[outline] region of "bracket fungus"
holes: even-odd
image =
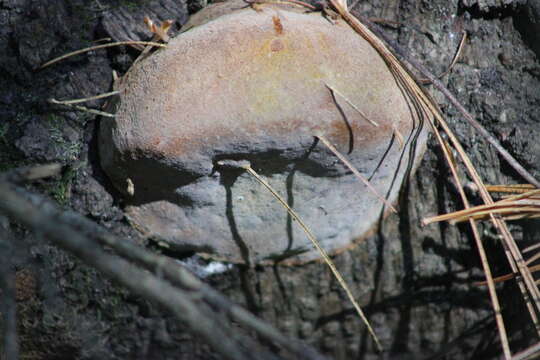
[[[126,197],[128,218],[144,233],[166,243],[173,248],[196,251],[217,259],[234,262],[269,263],[278,259],[285,263],[310,261],[319,257],[308,238],[279,202],[239,165],[248,163],[280,194],[312,230],[324,249],[331,254],[346,248],[371,232],[385,213],[385,205],[318,139],[323,137],[333,144],[370,182],[377,192],[392,202],[396,201],[400,186],[407,173],[417,166],[425,147],[426,131],[409,98],[378,53],[343,21],[331,22],[320,14],[287,7],[267,5],[254,10],[240,0],[214,5],[195,15],[191,21],[199,23],[170,41],[167,47],[138,62],[118,84],[119,94],[115,118],[102,121],[100,132],[100,153],[102,166],[114,184]]]

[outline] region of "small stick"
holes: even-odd
[[[164,43],[168,43],[170,39],[168,32],[170,30],[171,26],[174,22],[174,20],[167,20],[163,21],[160,25],[158,25],[151,20],[148,16],[144,16],[144,21],[150,31],[157,36],[160,41],[161,39]]]
[[[520,192],[515,195],[504,198],[506,199],[500,200],[501,203],[511,201],[515,201],[525,199],[535,201],[533,200],[538,200],[538,196],[540,196],[540,189],[534,189],[536,190],[532,190],[525,192]]]
[[[147,44],[132,64],[128,70],[124,75],[125,78],[138,62],[147,57],[148,54],[153,47],[152,43],[156,43],[161,40],[168,43],[169,37],[168,32],[170,29],[173,22],[172,20],[167,20],[162,23],[159,27],[154,24],[152,20],[145,16],[144,21],[150,31],[154,34],[149,44]]]
[[[461,222],[470,218],[482,218],[490,214],[499,214],[503,215],[517,213],[517,214],[524,213],[521,217],[535,217],[540,215],[540,202],[534,197],[540,193],[540,189],[529,191],[529,192],[516,195],[490,204],[486,204],[468,208],[450,213],[427,218],[422,220],[422,225],[424,226],[435,222],[446,221],[451,221],[451,223]]]
[[[77,50],[73,52],[68,53],[49,61],[45,63],[37,69],[40,70],[54,64],[67,58],[78,55],[83,53],[100,49],[118,46],[127,45],[149,45],[159,47],[166,47],[167,45],[155,42],[141,41],[121,41],[123,42],[118,42],[106,44],[99,45]]]
[[[69,105],[76,104],[99,99],[105,98],[119,94],[119,91],[113,91],[109,92],[93,96],[84,98],[68,100],[61,100],[51,99],[48,101],[55,104],[64,105]]]
[[[365,184],[372,193],[395,213],[397,213],[397,211],[393,205],[386,199],[377,192],[377,191],[361,173],[355,168],[353,164],[344,157],[326,138],[320,135],[314,136],[318,139],[334,153],[353,173],[359,180]]]
[[[448,221],[453,224],[465,221],[471,218],[476,219],[484,219],[491,214],[498,214],[505,217],[516,219],[536,217],[540,216],[540,203],[536,202],[526,202],[506,203],[500,202],[488,205],[483,205],[429,218],[423,220],[422,225],[424,226],[435,222]]]
[[[53,99],[50,99],[49,102],[55,104],[67,106],[77,110],[89,113],[106,117],[114,118],[116,116],[113,114],[102,111],[94,109],[92,109],[82,106],[78,105],[66,104],[64,102]]]
[[[124,258],[111,254],[103,249],[97,242],[72,226],[58,222],[56,217],[51,214],[57,208],[39,196],[37,203],[27,198],[22,190],[0,180],[0,212],[9,216],[31,230],[37,231],[56,245],[68,251],[113,280],[119,283],[134,293],[150,301],[154,301],[169,311],[193,333],[205,341],[225,359],[238,360],[245,360],[252,359],[254,354],[260,355],[260,359],[277,359],[277,356],[273,356],[259,346],[252,346],[252,340],[238,332],[231,333],[231,331],[238,331],[238,327],[234,328],[228,323],[223,321],[223,317],[202,304],[198,293],[192,288],[188,290],[179,288],[155,274],[134,265]]]

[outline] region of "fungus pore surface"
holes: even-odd
[[[168,46],[136,64],[118,84],[119,96],[114,120],[102,120],[99,134],[101,163],[113,183],[126,197],[126,211],[130,219],[141,231],[177,249],[203,253],[214,258],[233,262],[268,263],[279,260],[287,264],[308,261],[320,257],[308,238],[271,194],[249,174],[238,168],[217,166],[218,161],[249,163],[288,203],[312,230],[323,247],[331,254],[344,249],[369,234],[386,212],[383,203],[342,164],[315,136],[324,136],[342,152],[385,198],[394,203],[404,178],[419,162],[425,145],[426,133],[410,102],[378,53],[343,21],[332,24],[319,13],[308,13],[292,8],[264,6],[257,11],[246,7],[243,1],[235,1],[208,8],[193,18],[203,25],[187,25],[190,29],[171,40]],[[405,141],[403,148],[394,134],[398,132]],[[213,18],[212,11],[222,14]]]

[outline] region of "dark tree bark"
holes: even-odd
[[[122,201],[100,169],[97,153],[96,130],[99,121],[107,120],[49,105],[46,100],[87,97],[111,90],[112,70],[125,71],[138,52],[128,48],[101,50],[72,58],[40,72],[35,69],[51,58],[89,45],[94,40],[112,35],[119,39],[149,36],[139,18],[146,14],[156,19],[176,18],[182,25],[187,19],[187,3],[167,1],[0,0],[0,171],[23,165],[55,161],[67,166],[61,177],[36,182],[29,189],[47,195],[63,206],[84,215],[130,242],[161,251],[127,224],[122,214]],[[382,341],[388,359],[418,358],[444,356],[449,359],[496,358],[501,352],[487,290],[472,283],[484,279],[472,237],[466,226],[456,227],[443,224],[420,227],[421,218],[461,208],[461,203],[440,150],[432,141],[419,169],[403,190],[398,213],[384,220],[376,233],[356,247],[334,258]],[[463,29],[470,34],[462,58],[443,80],[473,114],[536,178],[540,177],[540,64],[535,27],[538,23],[538,7],[534,1],[459,0],[360,0],[354,10],[366,16],[399,21],[404,25],[398,29],[388,28],[386,33],[437,74],[443,72],[453,57]],[[63,358],[99,359],[199,359],[220,358],[207,345],[187,331],[171,314],[111,283],[102,275],[14,222],[0,218],[0,230],[16,240],[10,260],[10,270],[15,271],[18,329],[21,357],[40,359]],[[237,265],[224,273],[208,277],[205,281],[288,335],[301,338],[335,359],[367,359],[376,357],[372,341],[327,267],[318,262],[301,266],[244,268]],[[433,93],[487,184],[523,182],[517,174],[467,125],[441,95]],[[516,285],[509,283],[499,287],[504,317],[516,351],[535,339]],[[482,225],[484,240],[495,275],[509,272],[502,249],[492,226]],[[514,223],[511,227],[520,246],[539,241],[539,224],[533,220]],[[104,102],[96,101],[86,105],[97,108]],[[4,313],[0,319],[3,328],[8,325]]]

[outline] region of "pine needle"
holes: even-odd
[[[535,185],[529,184],[511,184],[509,185],[486,185],[486,189],[490,192],[509,193],[523,193],[536,189]]]
[[[476,219],[489,219],[490,214],[499,214],[508,220],[510,219],[514,220],[519,219],[540,217],[540,198],[536,197],[540,195],[540,190],[527,191],[528,192],[507,198],[491,204],[486,204],[446,214],[424,219],[422,222],[423,226],[431,223],[443,221],[449,221],[453,224],[467,220],[471,218]]]
[[[337,0],[329,0],[331,4],[348,24],[374,47],[383,58],[401,86],[403,86],[410,99],[417,108],[417,112],[423,114],[429,113],[433,116],[449,137],[454,147],[460,156],[468,171],[478,187],[483,198],[486,203],[492,203],[491,198],[480,178],[456,137],[449,128],[434,102],[424,89],[419,87],[412,77],[412,75],[379,38],[374,35],[370,30],[348,11],[347,7]],[[484,270],[488,281],[488,287],[505,358],[510,360],[511,354],[506,329],[500,311],[500,306],[487,257],[475,222],[471,218],[470,222]],[[501,220],[491,215],[492,220],[503,236],[508,249],[507,254],[511,267],[518,268],[524,279],[528,290],[521,289],[524,295],[528,291],[538,307],[539,301],[538,290],[530,273],[524,264],[521,255],[506,226]],[[463,200],[465,207],[469,207],[467,199],[458,177],[456,169],[452,165],[447,149],[442,146],[443,151],[448,161],[454,178],[459,187],[460,194]],[[528,308],[534,324],[540,332],[539,324],[534,310],[529,303]],[[433,121],[432,117],[428,116],[431,125],[434,130],[439,141],[442,145],[443,141]]]
[[[248,164],[239,164],[238,166],[247,171],[251,175],[271,193],[281,204],[287,211],[290,215],[301,227],[314,246],[319,252],[342,288],[353,305],[359,316],[365,324],[370,334],[374,340],[379,351],[382,352],[382,347],[380,342],[374,331],[361,308],[342,276],[327,253],[322,247],[310,229],[301,219],[298,215],[276,191]],[[222,165],[219,161],[218,165]]]
[[[76,110],[101,116],[113,118],[116,116],[113,114],[98,110],[89,108],[83,106],[70,104],[66,104],[61,101],[58,101],[54,99],[50,99],[49,102],[55,104],[67,106]]]
[[[67,100],[61,100],[51,99],[48,101],[55,104],[64,105],[69,105],[86,102],[94,100],[96,100],[113,96],[119,94],[119,91],[112,91],[110,92],[109,92],[90,97],[77,99]]]
[[[345,156],[340,153],[324,136],[320,135],[314,136],[318,139],[327,147],[349,168],[358,179],[365,184],[372,193],[382,202],[387,206],[395,213],[397,213],[397,211],[393,205],[390,202],[377,192],[377,190],[370,184],[369,180],[364,177],[354,166],[352,163],[345,158]]]
[[[540,259],[540,252],[537,252],[536,254],[531,257],[532,258],[527,259],[526,263],[528,266],[533,263],[537,260]]]
[[[343,98],[351,107],[355,110],[367,121],[374,126],[377,127],[379,126],[378,123],[370,119],[353,103],[346,97],[340,92],[333,87],[326,83],[325,84],[325,85],[329,90]]]
[[[522,250],[524,251],[521,252],[525,253],[535,250],[538,248],[540,248],[540,243],[537,244],[533,245],[532,245]]]
[[[504,275],[494,278],[493,281],[496,283],[501,283],[515,278],[517,274],[513,273],[508,274]],[[532,273],[540,271],[540,265],[537,265],[529,267],[529,271],[533,272]],[[479,286],[484,286],[488,283],[484,281],[480,282],[476,282],[472,284],[474,285]]]
[[[454,225],[472,218],[476,220],[489,220],[489,215],[496,214],[503,216],[506,220],[515,220],[519,219],[540,217],[540,202],[533,203],[531,202],[519,202],[502,204],[500,202],[490,205],[483,205],[425,219],[421,222],[424,226],[435,222],[448,221]]]

